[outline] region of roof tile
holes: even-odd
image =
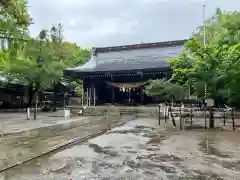
[[[73,68],[65,69],[68,71],[78,73],[91,72],[114,71],[119,71],[138,70],[163,68],[170,67],[170,65],[167,61],[181,53],[185,41],[177,42],[176,40],[175,43],[154,43],[149,44],[137,45],[141,48],[135,48],[135,45],[125,46],[119,46],[113,47],[109,50],[111,47],[99,48],[94,48],[93,54],[90,60],[84,65]],[[162,45],[164,44],[167,46]]]

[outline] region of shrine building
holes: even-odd
[[[124,105],[128,104],[135,105],[154,103],[154,99],[147,96],[144,92],[144,85],[151,79],[159,79],[163,78],[167,79],[171,79],[171,67],[168,61],[180,54],[183,49],[184,43],[188,40],[177,40],[173,41],[150,43],[144,43],[140,44],[105,47],[92,48],[92,55],[88,62],[81,66],[65,69],[64,72],[65,76],[72,78],[83,79],[84,95],[85,103],[90,106],[109,104],[120,105]]]

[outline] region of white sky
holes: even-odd
[[[34,23],[30,28],[31,35],[37,35],[42,28],[50,28],[53,24],[62,23],[64,27],[64,36],[66,40],[77,43],[78,45],[86,47],[99,46],[107,46],[129,44],[145,42],[152,42],[170,40],[176,40],[188,38],[191,34],[203,21],[203,13],[202,8],[203,4],[207,4],[207,14],[208,16],[212,15],[217,7],[219,7],[223,10],[240,10],[240,0],[29,0],[29,10],[34,22]]]

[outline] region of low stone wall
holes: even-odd
[[[96,106],[94,107],[89,107],[85,109],[83,114],[87,116],[118,116],[131,115],[145,117],[153,116],[157,116],[158,112],[158,108],[154,107],[126,107],[108,106]]]

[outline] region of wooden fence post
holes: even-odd
[[[167,107],[165,103],[164,108],[164,114],[165,124],[167,120]]]
[[[180,111],[180,130],[184,129],[183,128],[182,125],[183,127],[182,118],[182,107],[181,104],[179,109]]]
[[[226,113],[224,109],[223,114],[223,121],[225,127],[226,125]]]
[[[207,115],[206,117],[207,109],[205,104],[204,106],[204,117],[205,129],[207,129]]]
[[[160,116],[161,108],[160,110],[161,107],[159,103],[158,110],[158,125],[160,125]]]
[[[190,112],[190,124],[192,128],[193,123],[192,119],[193,121],[193,108],[192,110],[193,107],[191,102],[191,106],[190,109],[191,107]]]
[[[234,113],[234,109],[232,107],[231,111],[232,119],[232,123],[233,131],[235,131],[235,120]]]

